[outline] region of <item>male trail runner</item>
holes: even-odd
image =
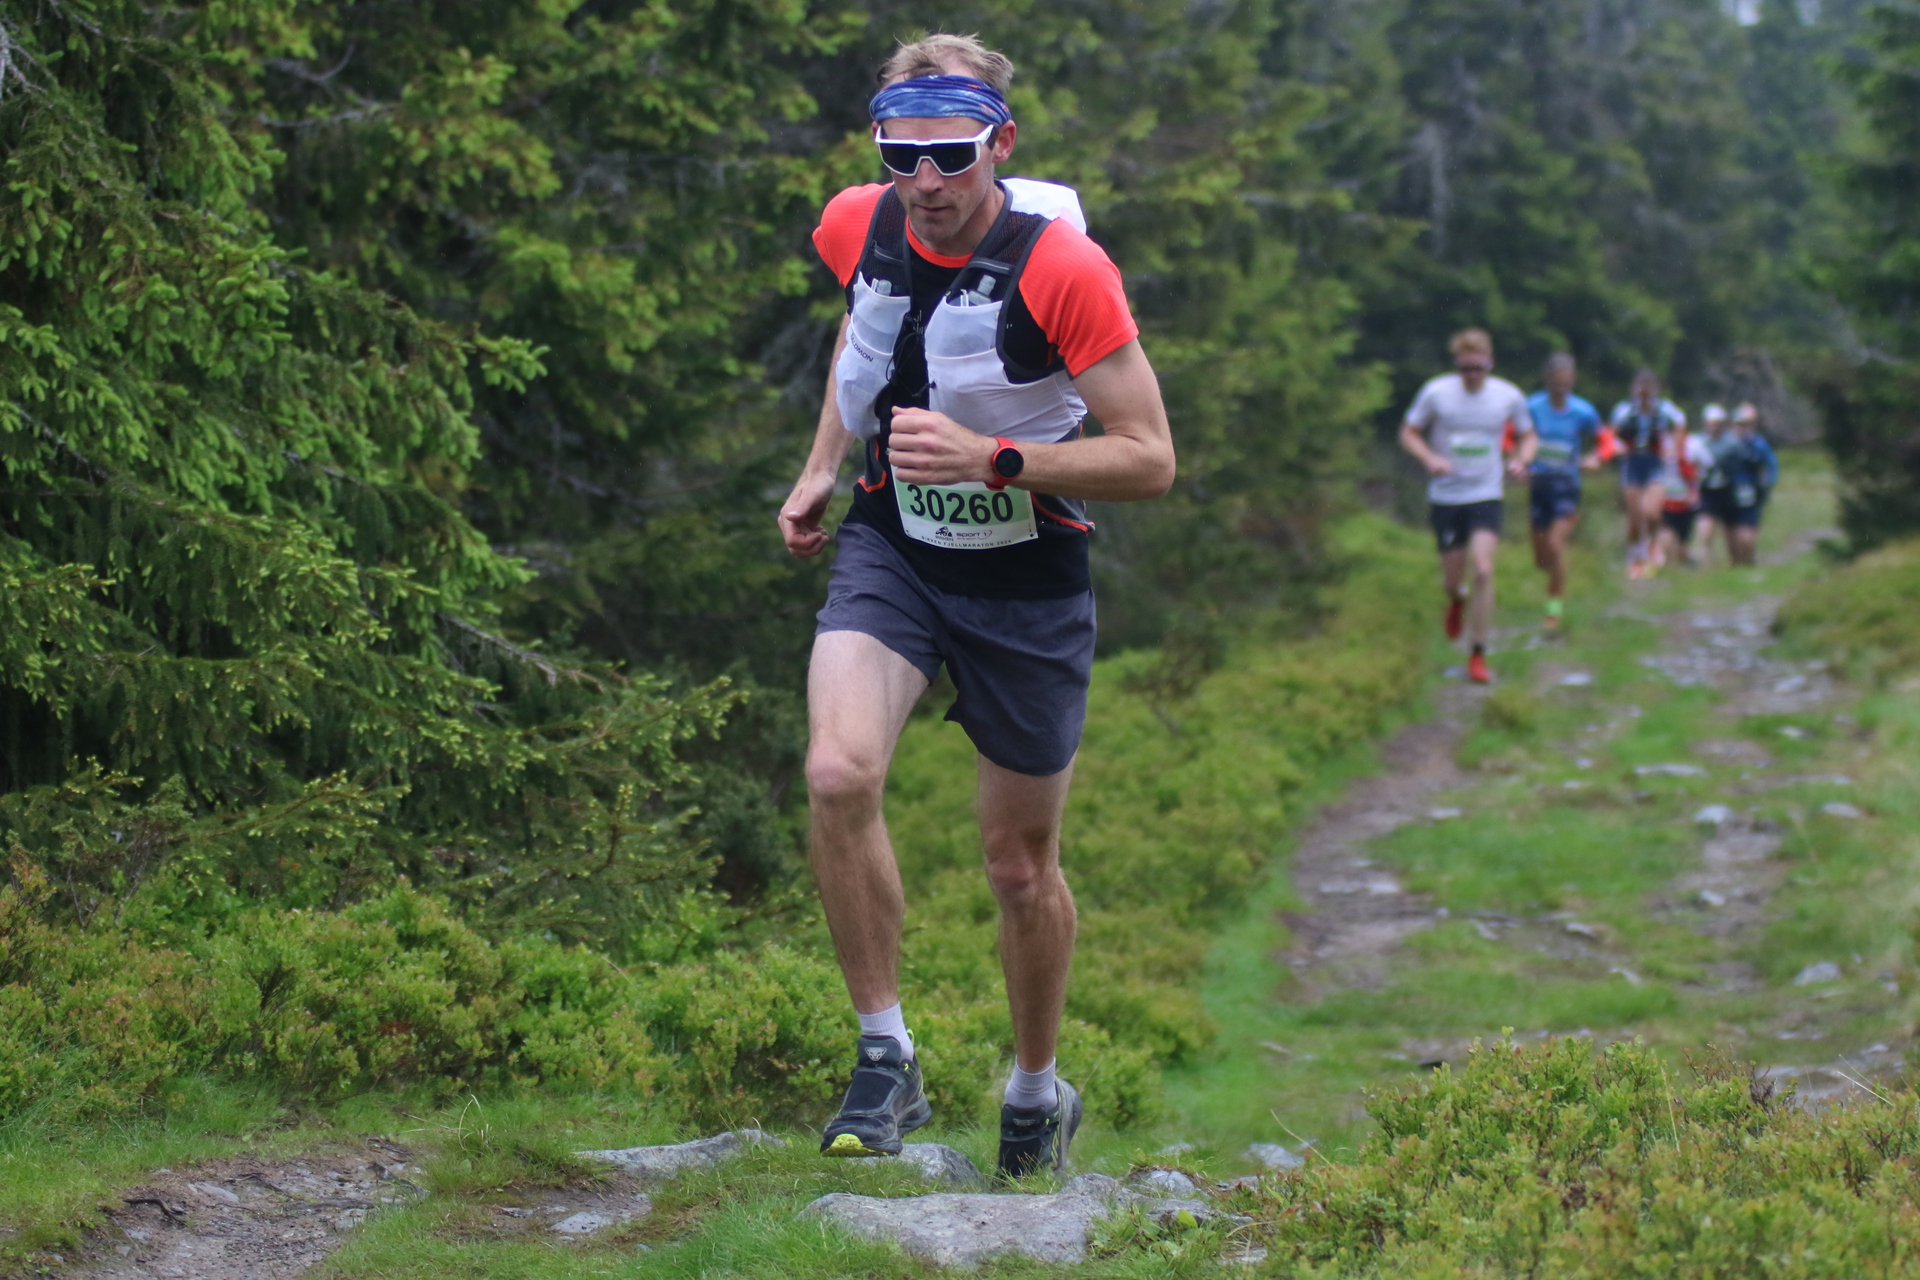
[[[1730,420],[1724,408],[1717,404],[1709,404],[1702,409],[1701,416],[1703,430],[1702,449],[1704,457],[1699,483],[1699,519],[1696,525],[1696,538],[1701,550],[1702,561],[1711,568],[1715,553],[1715,543],[1722,524],[1715,513],[1724,507],[1722,491],[1728,483],[1724,472],[1718,465],[1718,460],[1732,443],[1729,434]]]
[[[1504,472],[1523,479],[1539,445],[1523,394],[1513,383],[1489,376],[1494,365],[1491,338],[1483,329],[1468,329],[1455,334],[1449,343],[1457,372],[1432,379],[1421,388],[1400,429],[1401,446],[1422,462],[1429,474],[1430,516],[1440,556],[1447,602],[1444,625],[1448,639],[1459,639],[1464,617],[1471,648],[1467,672],[1472,681],[1486,684],[1492,680],[1484,654],[1493,615],[1493,566],[1503,519],[1502,440],[1512,430],[1519,447]],[[1469,560],[1472,568],[1471,594],[1466,585]]]
[[[1548,574],[1544,625],[1550,630],[1558,627],[1562,617],[1566,575],[1566,547],[1577,521],[1581,494],[1580,471],[1595,471],[1605,459],[1611,441],[1593,404],[1572,393],[1578,369],[1573,355],[1563,352],[1550,356],[1543,371],[1544,390],[1534,393],[1526,403],[1539,444],[1531,467],[1530,496],[1531,531],[1536,566]]]
[[[1140,346],[1117,269],[1080,228],[1078,200],[1066,187],[995,178],[1017,137],[1004,96],[1013,66],[969,37],[942,35],[900,48],[886,65],[870,108],[876,145],[893,182],[843,190],[826,208],[814,243],[849,295],[812,452],[778,519],[791,553],[816,556],[829,539],[820,526],[850,443],[864,440],[863,461],[816,634],[809,677],[811,856],[834,945],[861,1027],[851,1085],[821,1141],[825,1155],[897,1154],[904,1135],[932,1118],[900,1002],[898,976],[904,897],[881,806],[889,760],[910,710],[944,663],[959,692],[950,713],[978,749],[978,816],[989,883],[1001,909],[999,940],[1014,1033],[1016,1066],[1004,1092],[998,1170],[1005,1177],[1061,1166],[1082,1111],[1077,1093],[1055,1074],[1055,1053],[1075,930],[1074,901],[1059,868],[1059,828],[1084,719],[1095,632],[1083,502],[1156,498],[1172,484],[1175,454],[1156,378]],[[1081,439],[1081,419],[1091,410],[1105,433]]]
[[[1611,423],[1624,451],[1620,474],[1622,499],[1627,516],[1628,572],[1631,577],[1643,577],[1654,565],[1653,536],[1659,525],[1665,497],[1664,487],[1657,483],[1662,465],[1662,451],[1670,434],[1685,429],[1686,417],[1672,402],[1661,397],[1659,378],[1651,369],[1642,369],[1633,380],[1630,397],[1615,406]]]
[[[1716,442],[1712,466],[1719,484],[1703,492],[1703,503],[1708,514],[1726,528],[1730,561],[1733,566],[1754,565],[1758,529],[1767,497],[1779,478],[1778,458],[1765,438],[1758,434],[1758,410],[1752,403],[1741,403],[1733,413],[1733,430]]]

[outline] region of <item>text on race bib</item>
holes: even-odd
[[[1031,494],[1017,489],[990,490],[982,481],[934,486],[903,482],[895,471],[894,486],[904,533],[924,544],[958,550],[985,550],[1014,545],[1038,538]]]

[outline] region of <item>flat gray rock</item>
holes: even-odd
[[[1264,1168],[1273,1169],[1289,1169],[1303,1167],[1306,1163],[1305,1159],[1278,1144],[1268,1143],[1254,1143],[1246,1149],[1245,1156]]]
[[[1699,766],[1682,763],[1663,763],[1635,767],[1633,771],[1635,775],[1645,777],[1703,777],[1707,771]]]
[[[1822,961],[1805,967],[1793,979],[1794,985],[1801,986],[1839,982],[1843,975],[1839,965],[1830,961]]]
[[[1192,1196],[1199,1190],[1193,1180],[1185,1174],[1175,1169],[1152,1168],[1139,1171],[1129,1177],[1128,1184],[1145,1194],[1159,1194],[1179,1196]]]
[[[1022,1256],[1049,1263],[1077,1264],[1085,1260],[1087,1242],[1093,1224],[1111,1211],[1107,1201],[1083,1192],[1067,1191],[1050,1195],[936,1193],[912,1198],[884,1199],[841,1193],[829,1194],[808,1205],[802,1214],[829,1220],[857,1237],[896,1244],[907,1253],[946,1266],[972,1267],[997,1257]]]
[[[738,1155],[751,1145],[762,1144],[785,1146],[784,1140],[757,1129],[742,1129],[684,1143],[621,1149],[583,1150],[575,1152],[577,1156],[613,1164],[643,1180],[667,1180],[677,1177],[682,1170],[711,1167]]]
[[[907,1143],[896,1159],[918,1168],[924,1181],[965,1189],[985,1189],[988,1185],[987,1180],[969,1158],[951,1147],[936,1143]]]

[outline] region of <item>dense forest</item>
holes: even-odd
[[[1540,0],[875,3],[745,0],[346,4],[3,0],[0,19],[0,821],[14,885],[46,920],[204,939],[259,905],[338,912],[410,884],[483,933],[585,943],[619,962],[670,962],[776,937],[806,909],[800,866],[801,673],[825,569],[786,557],[771,517],[809,441],[841,299],[807,239],[832,192],[880,176],[865,137],[874,68],[897,38],[929,29],[977,31],[1015,60],[1016,173],[1073,184],[1126,282],[1171,413],[1182,469],[1168,500],[1101,512],[1096,554],[1105,649],[1144,652],[1139,681],[1188,683],[1248,629],[1308,634],[1351,564],[1326,530],[1358,507],[1391,508],[1404,477],[1384,443],[1411,391],[1439,367],[1450,329],[1486,324],[1517,382],[1559,348],[1581,358],[1589,398],[1611,402],[1639,366],[1658,368],[1683,399],[1754,398],[1779,436],[1826,434],[1848,479],[1848,529],[1860,546],[1920,525],[1920,17],[1910,5],[1768,1],[1730,14],[1708,0]]]

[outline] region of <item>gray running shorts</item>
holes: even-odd
[[[881,533],[863,525],[842,525],[837,534],[837,557],[815,634],[848,630],[873,636],[933,680],[944,663],[959,693],[945,718],[961,725],[981,755],[1002,768],[1032,776],[1054,775],[1071,764],[1082,736],[1096,635],[1094,600],[1090,591],[1058,599],[1006,600],[945,593],[922,582]]]

